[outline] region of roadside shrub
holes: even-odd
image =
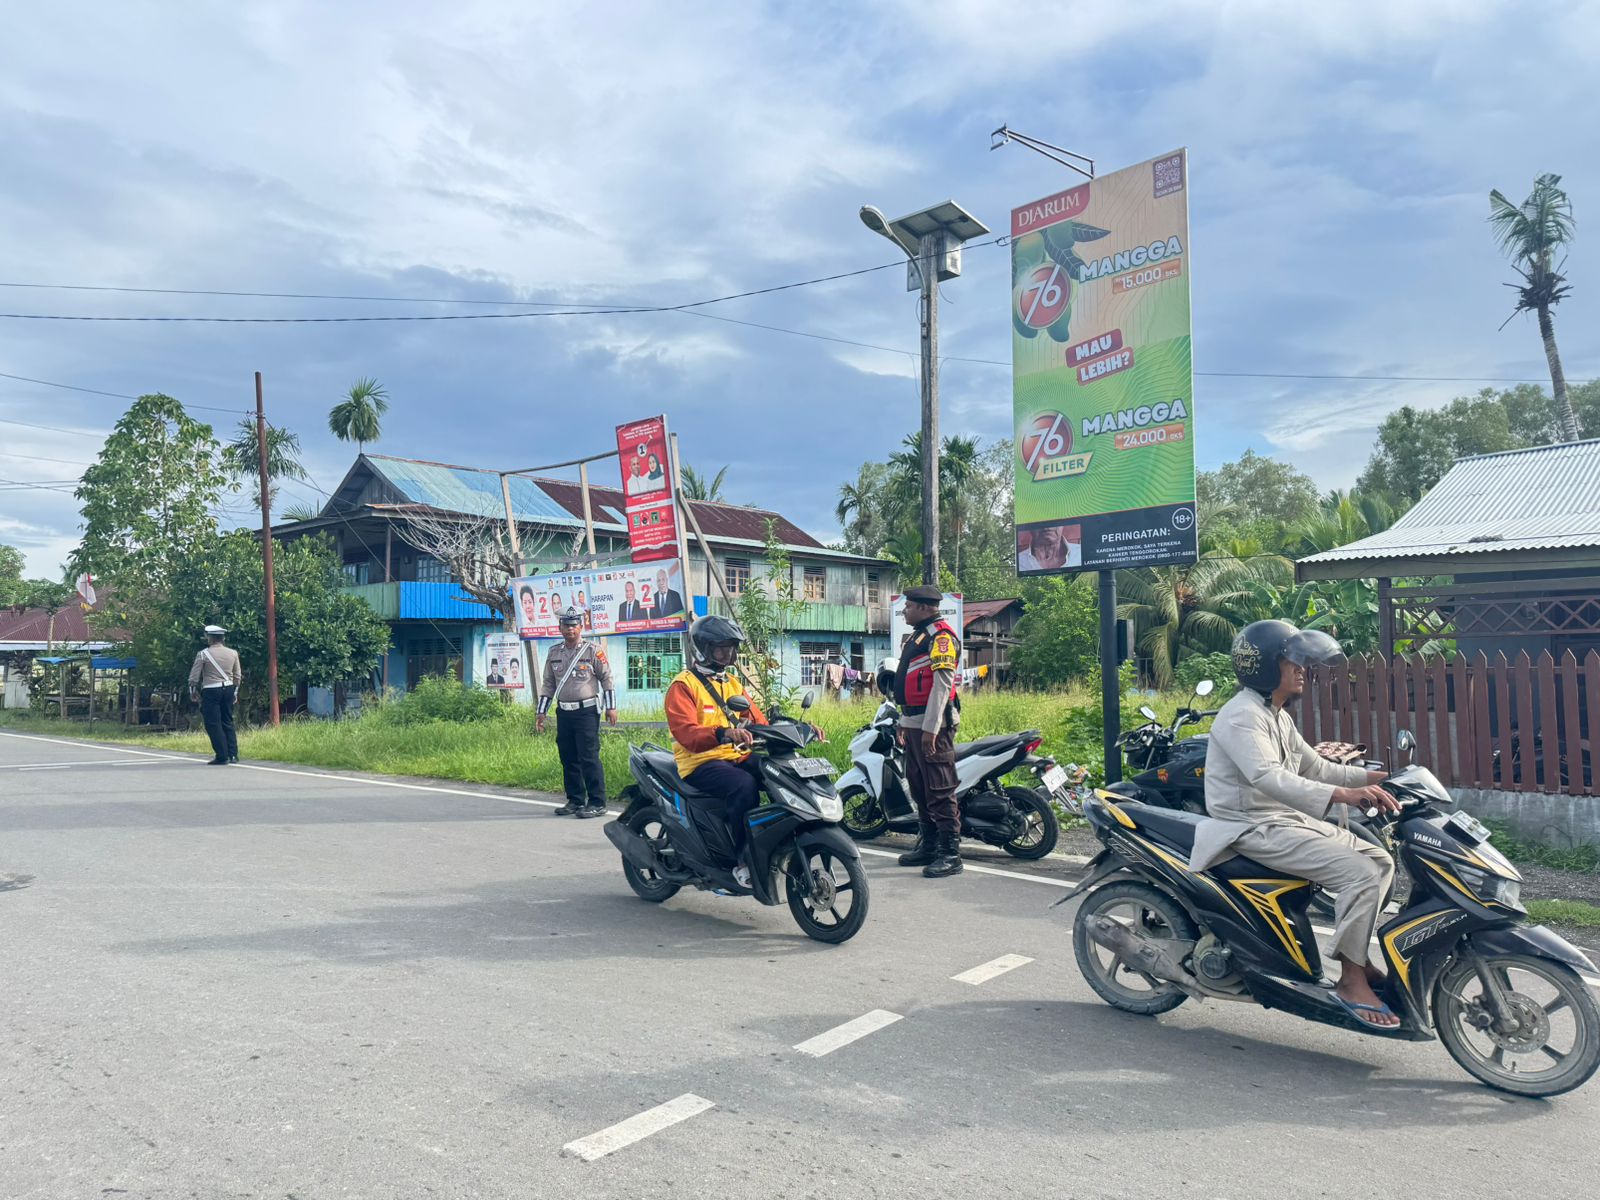
[[[1203,655],[1191,655],[1180,662],[1175,671],[1175,684],[1179,690],[1190,693],[1198,682],[1208,678],[1214,681],[1216,688],[1211,700],[1204,707],[1211,708],[1237,691],[1237,682],[1230,655],[1221,651]]]
[[[500,720],[507,710],[498,695],[480,687],[463,685],[452,678],[431,676],[421,679],[417,686],[404,694],[368,711],[382,722],[401,725],[413,725],[438,721],[455,723]]]

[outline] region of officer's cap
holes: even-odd
[[[575,607],[570,606],[558,616],[558,625],[562,626],[573,625],[577,625],[582,623],[582,613]]]
[[[943,599],[943,594],[938,587],[930,585],[918,585],[908,589],[904,594],[907,601],[936,606],[940,605]]]
[[[226,635],[228,631],[224,628],[213,624],[209,624],[203,627],[204,634],[208,636],[222,636]]]

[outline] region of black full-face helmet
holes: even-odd
[[[727,662],[719,663],[712,653],[718,646],[733,645],[735,658],[745,638],[741,628],[735,621],[716,615],[707,615],[696,619],[690,626],[689,634],[695,653],[696,665],[700,670],[714,674],[723,672],[734,662],[732,657]]]
[[[899,669],[899,657],[886,657],[880,663],[877,670],[875,681],[879,691],[883,696],[892,698],[894,691],[894,681]]]
[[[1318,665],[1336,665],[1346,658],[1336,639],[1319,630],[1299,630],[1289,622],[1278,620],[1265,620],[1249,624],[1239,631],[1232,644],[1231,655],[1235,673],[1241,685],[1268,696],[1278,687],[1281,678],[1280,661],[1286,659],[1307,668]]]

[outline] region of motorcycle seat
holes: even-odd
[[[676,787],[680,795],[686,798],[703,796],[705,793],[680,777],[677,772],[676,759],[671,752],[646,750],[641,752],[650,769],[664,781]]]
[[[980,754],[991,754],[1011,749],[1038,736],[1037,733],[1027,732],[1023,733],[993,735],[964,743],[958,743],[955,747],[955,756],[957,760]]]
[[[1203,818],[1187,812],[1158,807],[1135,801],[1121,802],[1120,807],[1141,829],[1153,834],[1166,843],[1183,851],[1186,855],[1192,851],[1196,828]]]

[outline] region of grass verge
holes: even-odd
[[[1600,907],[1583,901],[1571,900],[1529,900],[1525,905],[1531,922],[1538,924],[1554,923],[1571,927],[1600,928]]]
[[[1514,863],[1531,864],[1553,869],[1585,873],[1600,873],[1600,846],[1585,845],[1563,848],[1527,840],[1516,835],[1505,822],[1493,820],[1484,822],[1491,829],[1493,846]]]

